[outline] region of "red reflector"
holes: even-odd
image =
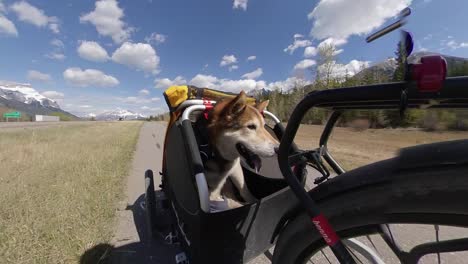
[[[430,56],[425,56],[421,58],[421,64],[412,64],[412,75],[413,79],[417,82],[418,90],[421,92],[435,92],[440,91],[443,85],[443,81],[445,80],[447,71],[447,64],[445,60],[442,56],[436,55]]]

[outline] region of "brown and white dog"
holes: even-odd
[[[208,161],[205,166],[207,182],[210,192],[210,201],[223,201],[223,195],[227,200],[229,208],[239,207],[243,204],[236,200],[228,177],[238,190],[241,197],[247,203],[254,202],[256,199],[251,193],[246,185],[240,161],[241,155],[250,166],[258,171],[261,165],[261,161],[260,157],[270,157],[274,155],[279,144],[277,140],[264,128],[265,122],[261,112],[268,106],[268,101],[261,102],[255,106],[248,105],[246,101],[246,94],[242,91],[239,95],[230,100],[225,100],[216,104],[210,114],[207,127],[211,145],[213,149],[215,158]]]

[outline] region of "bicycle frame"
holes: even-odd
[[[290,149],[300,124],[307,111],[314,107],[326,108],[334,111],[329,120],[320,139],[321,154],[338,175],[345,172],[334,159],[327,149],[327,143],[332,130],[342,111],[356,109],[401,109],[402,92],[406,94],[407,100],[406,104],[408,108],[420,108],[424,109],[435,108],[468,108],[468,77],[457,77],[444,80],[441,91],[423,92],[418,88],[418,83],[414,81],[380,84],[311,92],[296,106],[290,118],[281,141],[278,154],[278,160],[281,171],[290,186],[311,218],[314,225],[330,247],[340,263],[354,263],[354,261],[342,242],[326,218],[320,211],[315,202],[308,194],[294,175],[290,168],[289,157]]]

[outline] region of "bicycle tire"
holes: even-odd
[[[436,224],[454,226],[468,227],[468,206],[465,202],[468,195],[468,165],[438,166],[420,168],[405,170],[394,170],[395,158],[385,161],[379,162],[336,177],[312,190],[310,194],[317,202],[322,211],[328,218],[340,237],[344,238],[374,232],[376,227],[382,224],[405,223]],[[304,263],[314,251],[325,246],[323,239],[312,224],[310,219],[306,213],[302,212],[285,227],[278,238],[273,257],[273,263],[277,264],[296,263]],[[372,181],[349,184],[354,181],[349,181],[343,186],[343,177],[351,177],[346,174],[372,173],[389,173],[380,181]],[[360,181],[365,181],[366,177],[362,177]]]

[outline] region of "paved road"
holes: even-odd
[[[133,162],[133,168],[128,178],[126,195],[127,199],[119,206],[118,223],[113,244],[115,245],[113,263],[147,263],[170,264],[174,263],[174,254],[179,250],[160,241],[151,240],[147,235],[147,230],[144,211],[141,205],[144,192],[144,171],[151,168],[155,173],[156,187],[160,181],[159,173],[161,164],[163,143],[166,124],[158,122],[146,122],[142,127]],[[403,248],[407,250],[422,242],[430,242],[435,241],[434,226],[394,225],[392,229],[395,237],[404,241]],[[379,237],[373,235],[371,239],[386,263],[398,263],[395,257],[389,250],[384,247],[384,241]],[[464,237],[468,237],[467,229],[449,228],[442,227],[440,233],[440,240]],[[467,263],[468,254],[464,253],[448,253],[442,255],[442,263]],[[270,262],[265,255],[261,256],[253,260],[248,264],[265,264]],[[437,263],[436,255],[428,255],[419,263]],[[331,263],[322,256],[318,256],[312,263]],[[370,247],[374,246],[366,238],[361,240]],[[316,177],[312,175],[308,181]]]

